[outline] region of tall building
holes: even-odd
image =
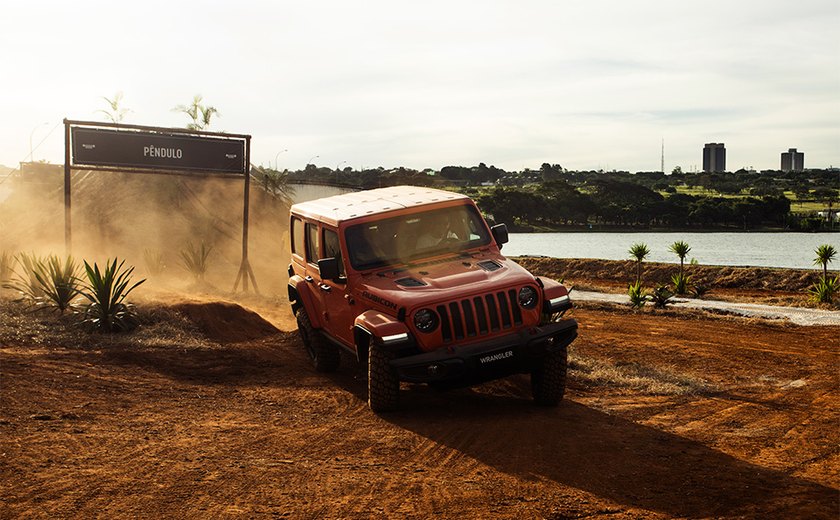
[[[804,152],[799,152],[796,148],[792,148],[785,152],[781,153],[781,170],[784,172],[800,172],[804,171]]]
[[[703,154],[703,172],[726,172],[726,151],[724,143],[708,143],[704,145]]]

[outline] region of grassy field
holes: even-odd
[[[798,199],[794,193],[790,191],[785,191],[784,194],[791,202],[791,213],[812,213],[825,210],[829,209],[826,203],[812,199]],[[729,198],[743,198],[751,196],[746,190],[742,190],[739,194],[723,194],[713,190],[698,186],[691,187],[685,186],[676,186],[677,193],[686,195]],[[661,191],[662,195],[667,196],[667,192]]]

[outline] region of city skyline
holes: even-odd
[[[659,171],[663,138],[666,173],[678,165],[685,171],[701,170],[703,143],[726,142],[728,168],[779,169],[779,153],[793,147],[807,152],[809,168],[840,166],[840,52],[831,35],[840,18],[837,2],[809,0],[791,10],[787,2],[705,2],[701,10],[694,4],[604,2],[597,5],[563,5],[540,1],[514,6],[505,2],[426,3],[409,7],[374,1],[362,7],[334,2],[313,6],[290,3],[169,3],[153,1],[140,10],[114,9],[104,2],[14,4],[6,8],[7,25],[0,39],[7,52],[0,55],[0,68],[6,75],[0,106],[0,164],[13,167],[28,157],[31,139],[35,160],[63,161],[62,119],[101,120],[106,98],[123,91],[128,124],[185,127],[186,117],[171,110],[198,94],[221,111],[210,130],[252,134],[252,162],[298,170],[311,160],[323,166],[438,168],[449,165],[470,166],[481,162],[514,172],[549,162],[573,170]]]

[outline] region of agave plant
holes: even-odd
[[[38,308],[54,308],[63,313],[72,306],[73,301],[80,292],[78,285],[78,264],[69,256],[62,260],[58,255],[51,255],[45,258],[39,258],[32,254],[24,254],[19,256],[19,263],[23,266],[24,274],[19,274],[5,285],[21,292],[24,298],[29,300]]]
[[[43,290],[35,274],[39,265],[43,264],[43,259],[34,253],[20,253],[14,257],[14,261],[17,265],[18,269],[13,270],[10,280],[4,286],[20,292],[24,297],[33,301],[43,296]]]
[[[688,293],[691,276],[683,272],[679,272],[672,275],[671,280],[674,287],[674,293],[678,295],[684,295]]]
[[[642,263],[650,253],[649,248],[643,243],[634,243],[628,251],[631,257],[636,261],[637,267],[637,275],[636,282],[637,284],[641,283]]]
[[[668,304],[673,303],[672,300],[674,294],[667,285],[659,285],[652,291],[648,295],[655,308],[665,308]]]
[[[92,267],[86,260],[84,264],[87,277],[87,285],[81,293],[89,302],[83,316],[82,324],[93,330],[97,330],[105,332],[116,332],[132,330],[139,323],[132,307],[123,302],[130,292],[145,281],[144,279],[130,286],[134,266],[123,270],[124,260],[118,264],[116,258],[112,261],[107,261],[102,271],[95,262]]]
[[[4,284],[10,280],[12,276],[13,272],[13,267],[14,257],[12,254],[5,251],[1,251],[0,254],[0,284]]]
[[[634,308],[643,308],[649,297],[645,294],[640,282],[638,282],[629,285],[628,290],[628,295],[630,299],[631,306]]]
[[[840,277],[836,277],[832,278],[823,278],[813,284],[809,290],[812,301],[819,303],[832,303],[836,294],[840,293]]]
[[[79,268],[78,264],[68,255],[63,261],[58,255],[50,255],[39,264],[35,274],[44,294],[41,300],[43,305],[55,307],[62,313],[70,307],[76,297],[80,294],[78,274]]]
[[[709,292],[710,288],[702,283],[696,283],[691,286],[691,293],[692,297],[699,299],[703,298],[704,295]]]
[[[207,270],[208,265],[207,261],[212,248],[207,246],[203,241],[199,247],[195,247],[191,242],[187,244],[187,249],[180,251],[181,263],[184,268],[192,274],[197,281],[202,280]]]
[[[162,254],[160,251],[148,249],[144,249],[144,259],[146,270],[149,275],[156,276],[162,274],[166,267]]]

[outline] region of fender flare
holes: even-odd
[[[367,359],[367,355],[370,345],[374,342],[381,344],[388,350],[397,351],[413,348],[415,344],[413,336],[407,326],[396,318],[376,310],[368,310],[357,316],[354,322],[354,338],[356,342],[357,354],[360,362]]]
[[[561,283],[549,278],[538,277],[538,279],[544,291],[544,299],[549,300],[568,295],[569,293],[568,289]]]
[[[323,327],[320,317],[320,313],[314,312],[315,306],[313,302],[314,298],[311,289],[301,276],[295,275],[289,278],[288,291],[288,297],[294,314],[301,306],[306,310],[313,328],[319,329]]]
[[[561,314],[572,307],[572,303],[569,297],[569,290],[561,283],[549,278],[536,278],[543,291],[543,314],[544,318],[550,317],[551,314],[559,312]]]

